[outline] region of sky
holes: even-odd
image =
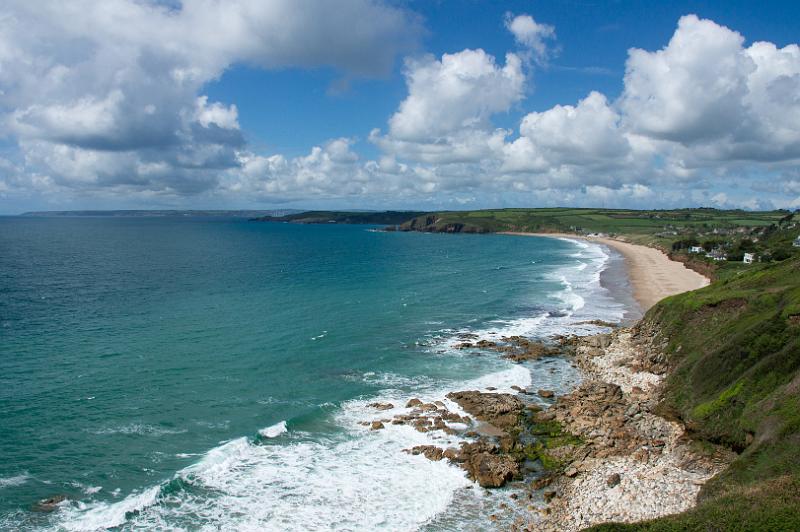
[[[32,210],[182,208],[460,209],[555,206],[662,208],[701,206],[753,209],[800,209],[800,3],[792,1],[677,2],[574,0],[551,1],[405,0],[75,0],[71,2],[4,0],[0,14],[0,215]]]

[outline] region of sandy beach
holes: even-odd
[[[643,312],[647,310],[663,298],[676,294],[701,288],[709,284],[709,279],[698,273],[685,267],[682,263],[669,259],[665,253],[657,249],[603,237],[587,237],[563,233],[536,233],[506,232],[500,234],[505,234],[521,236],[536,236],[590,240],[602,243],[616,250],[624,257],[633,291],[634,297],[639,304]]]

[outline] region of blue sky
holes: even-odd
[[[31,209],[184,207],[470,208],[505,206],[594,205],[637,207],[708,206],[756,208],[800,208],[800,129],[791,120],[800,114],[800,53],[796,46],[800,16],[797,2],[693,2],[597,1],[523,2],[342,0],[338,3],[189,0],[168,5],[124,0],[41,3],[36,9],[14,0],[0,10],[0,48],[0,112],[7,132],[0,139],[0,213],[13,213]]]
[[[481,48],[498,58],[514,47],[514,37],[504,28],[503,19],[506,12],[535,14],[536,20],[554,25],[558,36],[559,54],[545,70],[537,71],[525,102],[495,120],[498,124],[513,128],[526,111],[542,111],[558,104],[571,104],[595,89],[613,98],[620,94],[628,48],[635,47],[654,50],[666,45],[681,15],[694,13],[740,31],[751,41],[768,40],[781,46],[797,42],[800,29],[800,3],[788,1],[659,2],[639,1],[516,1],[510,2],[457,0],[407,2],[408,6],[423,17],[428,31],[419,49],[438,56],[467,48]],[[305,153],[309,147],[338,136],[364,137],[369,130],[384,124],[406,94],[401,61],[397,61],[391,74],[385,78],[351,81],[349,90],[339,93],[330,89],[343,76],[333,69],[267,71],[240,65],[228,70],[220,80],[209,84],[206,92],[212,99],[237,103],[240,113],[240,122],[252,142],[294,155]]]

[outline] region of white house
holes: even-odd
[[[715,261],[720,261],[728,259],[727,258],[727,256],[722,250],[716,249],[705,255],[706,257],[711,259]]]
[[[746,264],[752,264],[754,261],[754,254],[752,253],[745,253],[743,258],[743,262]]]
[[[692,246],[689,248],[689,252],[692,253],[703,253],[704,251],[704,249],[700,246]]]

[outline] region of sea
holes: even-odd
[[[509,507],[511,493],[525,488],[522,481],[497,490],[481,490],[456,466],[403,452],[416,445],[457,446],[463,436],[418,432],[411,427],[388,424],[380,431],[363,424],[403,412],[408,399],[440,400],[457,410],[445,397],[450,390],[491,390],[516,393],[512,386],[568,392],[582,377],[569,361],[555,356],[516,365],[490,350],[455,348],[467,333],[489,341],[516,334],[545,340],[559,334],[591,334],[605,329],[589,320],[620,322],[637,317],[621,256],[599,244],[569,239],[511,236],[383,232],[376,227],[353,225],[301,225],[199,217],[0,217],[0,530],[264,530],[287,531],[356,530],[484,530],[495,520],[518,518]],[[372,402],[393,403],[392,411],[375,411]],[[50,497],[62,502],[45,509],[38,502]],[[547,400],[528,394],[525,400],[544,404]]]

